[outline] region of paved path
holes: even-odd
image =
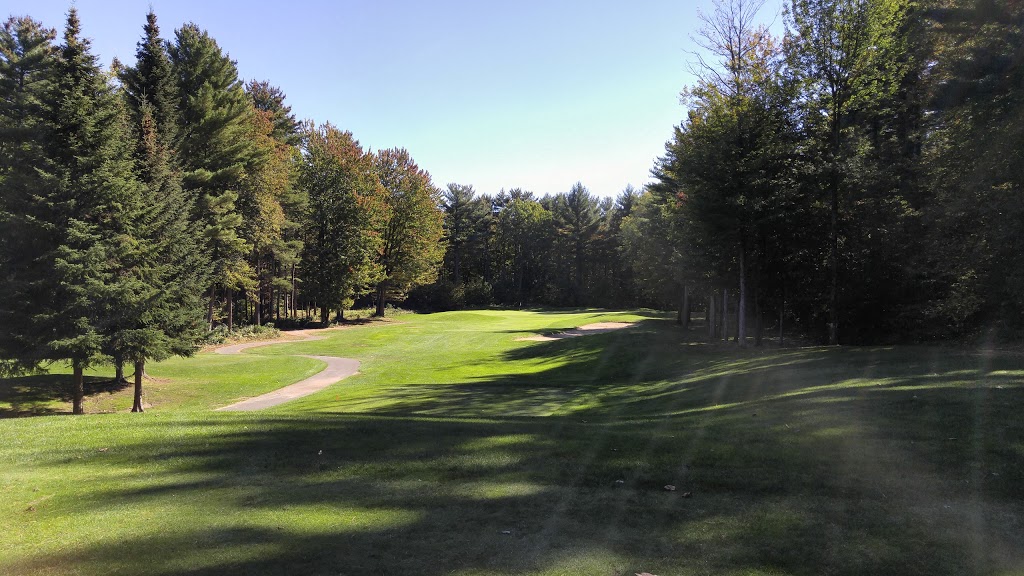
[[[303,355],[302,357],[317,359],[326,363],[327,367],[319,373],[301,381],[268,393],[242,401],[217,409],[219,411],[253,411],[275,406],[291,400],[317,392],[347,377],[357,373],[360,364],[357,360],[330,356],[313,356]],[[216,349],[216,353],[229,355],[238,354],[247,349],[275,344],[320,340],[324,337],[315,335],[309,329],[291,332],[302,337],[265,341],[250,342],[226,346]]]

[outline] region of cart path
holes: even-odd
[[[317,374],[298,382],[268,393],[248,399],[217,409],[219,411],[254,411],[276,406],[294,399],[315,393],[347,377],[357,373],[360,365],[359,360],[330,356],[321,356],[301,355],[301,357],[316,359],[327,363],[326,368]],[[289,334],[301,336],[297,338],[289,338],[265,341],[249,342],[221,347],[214,351],[219,354],[234,355],[248,349],[276,344],[321,340],[324,337],[313,334],[327,329],[305,330],[294,331]]]

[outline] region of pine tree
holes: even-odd
[[[37,192],[55,185],[52,164],[45,146],[53,131],[50,121],[58,54],[53,44],[56,32],[27,17],[17,18],[11,17],[0,30],[0,359],[0,372],[18,372],[34,369],[49,356],[43,346],[29,332],[34,308],[45,295],[34,289],[46,281],[45,263],[40,260],[45,249],[56,244],[56,230],[43,224],[51,217],[51,206]]]
[[[148,104],[151,118],[160,146],[168,151],[170,161],[173,157],[173,152],[177,142],[179,117],[179,96],[173,68],[166,49],[165,42],[161,37],[156,15],[152,10],[145,16],[147,21],[143,28],[145,36],[137,45],[135,66],[122,71],[120,77],[129,107],[132,113],[133,126],[142,126],[142,108]]]
[[[237,206],[241,186],[247,174],[247,167],[258,163],[261,152],[251,141],[253,105],[245,93],[234,62],[224,54],[213,38],[193,24],[188,24],[176,31],[175,40],[168,48],[179,94],[179,136],[177,152],[184,174],[183,184],[195,203],[193,219],[203,223],[207,249],[213,265],[213,272],[208,287],[208,326],[213,327],[218,289],[229,296],[237,290],[252,292],[256,286],[255,272],[245,258],[253,248],[241,234],[244,220]]]
[[[252,100],[256,110],[266,114],[273,128],[271,134],[276,140],[292,146],[297,146],[301,140],[301,126],[291,111],[291,107],[285,104],[285,95],[282,90],[266,81],[258,81],[252,80],[245,87],[246,92]]]
[[[446,244],[448,248],[446,256],[450,270],[450,279],[453,285],[458,286],[462,284],[466,255],[470,247],[479,236],[480,222],[489,214],[485,206],[476,201],[473,186],[450,183],[444,193],[445,229]]]
[[[572,264],[571,303],[576,306],[582,305],[588,295],[585,292],[586,281],[585,276],[588,246],[600,223],[600,218],[597,199],[578,181],[568,193],[557,197],[554,213],[563,245],[562,249],[564,253],[570,256]]]
[[[143,187],[131,218],[134,241],[123,259],[123,276],[131,280],[131,289],[120,304],[118,321],[111,329],[105,345],[108,352],[117,362],[130,361],[135,367],[133,412],[143,412],[142,386],[146,360],[160,360],[172,355],[191,356],[202,334],[204,313],[202,295],[208,279],[209,265],[202,243],[201,227],[191,220],[192,201],[181,187],[181,172],[174,159],[174,138],[177,128],[172,113],[175,103],[168,98],[175,94],[174,80],[158,34],[155,14],[147,14],[146,36],[140,44],[137,64],[122,75],[132,81],[125,82],[128,102],[137,108],[136,142],[134,153]]]
[[[138,183],[134,175],[125,114],[121,102],[91,54],[88,41],[81,39],[78,13],[71,8],[55,67],[55,84],[40,100],[44,105],[40,125],[47,125],[41,153],[32,157],[30,167],[39,179],[16,191],[18,213],[15,234],[23,239],[17,264],[5,270],[9,282],[5,313],[16,341],[15,356],[22,364],[37,365],[45,361],[66,360],[73,366],[73,413],[83,413],[83,369],[101,356],[104,337],[119,315],[118,308],[132,288],[131,279],[122,274],[122,258],[133,243],[127,218],[138,200]]]
[[[251,115],[249,140],[257,153],[246,166],[247,177],[239,187],[238,209],[245,219],[240,232],[252,249],[249,258],[257,276],[257,287],[254,300],[255,323],[260,323],[280,308],[278,304],[282,290],[290,291],[290,283],[284,276],[290,272],[290,265],[296,263],[301,245],[298,235],[300,212],[294,208],[305,203],[301,192],[294,190],[294,176],[302,157],[295,145],[299,140],[294,120],[284,102],[284,92],[265,83],[249,83],[247,93],[252,100],[253,111]]]

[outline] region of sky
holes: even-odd
[[[295,116],[351,131],[366,149],[405,147],[420,166],[431,173],[435,185],[468,184],[482,194],[518,187],[540,195],[567,191],[577,180],[598,196],[615,196],[629,184],[637,188],[650,181],[649,172],[685,111],[678,98],[683,87],[693,84],[694,38],[700,26],[697,10],[711,11],[711,0],[533,1],[501,2],[440,0],[314,1],[76,0],[83,32],[106,67],[115,56],[130,66],[150,6],[155,9],[164,39],[184,22],[193,22],[210,33],[237,64],[242,79],[266,80],[283,90]],[[7,13],[30,16],[61,31],[70,2],[46,0],[16,1]],[[759,17],[781,31],[781,0],[766,0]]]

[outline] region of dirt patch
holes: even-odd
[[[517,338],[516,341],[551,341],[575,337],[608,332],[628,328],[633,326],[637,323],[617,322],[600,322],[586,325],[553,334],[539,335]]]

